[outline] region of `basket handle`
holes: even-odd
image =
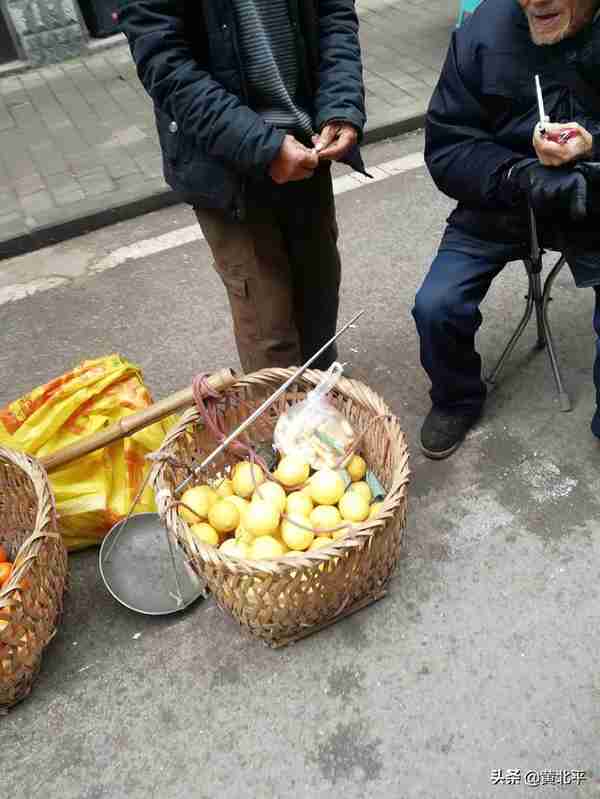
[[[37,459],[47,472],[51,472],[81,457],[129,436],[194,403],[192,387],[182,390],[162,400],[139,412],[131,414],[100,432],[86,437],[54,453]],[[225,390],[238,381],[238,376],[230,369],[223,369],[208,377],[208,382],[211,388],[219,392]]]

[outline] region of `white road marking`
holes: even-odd
[[[4,304],[26,298],[40,291],[46,291],[67,284],[68,280],[58,277],[44,278],[23,284],[11,285],[0,288],[0,307]]]
[[[161,252],[176,248],[204,238],[198,224],[184,227],[156,237],[145,239],[117,249],[88,268],[88,273],[99,273],[117,267],[126,261],[143,259]]]
[[[199,226],[195,224],[174,230],[156,237],[141,240],[132,244],[117,248],[108,255],[89,265],[86,271],[86,275],[94,275],[120,266],[125,263],[150,257],[185,245],[204,238]],[[423,155],[419,152],[391,160],[368,168],[372,178],[368,178],[361,174],[354,172],[335,178],[333,182],[335,195],[341,194],[363,188],[406,172],[424,167]],[[51,277],[24,283],[8,285],[0,288],[0,305],[26,298],[40,291],[46,291],[67,284],[69,279],[61,277]]]

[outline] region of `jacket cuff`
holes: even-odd
[[[268,144],[261,155],[261,160],[260,171],[262,172],[262,176],[268,176],[271,165],[278,156],[283,144],[286,134],[284,131],[278,128],[273,128],[272,136],[269,136]]]
[[[319,111],[316,116],[315,123],[316,130],[320,132],[328,123],[335,122],[349,124],[355,128],[358,134],[358,142],[362,142],[364,128],[366,121],[365,116],[358,111],[351,109],[346,109],[337,111],[334,109],[326,109],[323,111]]]
[[[319,133],[329,124],[338,124],[349,125],[355,129],[360,136],[361,131],[354,123],[346,119],[338,117],[333,117],[335,118],[330,118],[325,121],[318,127]]]
[[[515,207],[519,205],[523,197],[523,174],[525,170],[533,164],[537,162],[537,159],[531,158],[517,158],[505,166],[503,176],[501,180],[499,190],[501,202],[509,207]]]

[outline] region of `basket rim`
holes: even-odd
[[[217,547],[201,542],[193,536],[188,525],[175,510],[172,505],[173,494],[162,478],[164,459],[170,455],[178,438],[184,434],[189,425],[203,421],[199,409],[192,407],[183,413],[179,421],[168,433],[161,447],[153,456],[155,463],[149,480],[154,488],[160,517],[177,539],[205,562],[220,563],[231,569],[245,571],[250,575],[257,572],[268,574],[294,571],[305,566],[312,567],[338,557],[346,550],[360,547],[391,519],[396,511],[406,502],[411,473],[408,465],[409,455],[406,435],[401,429],[399,420],[382,398],[364,383],[354,379],[342,377],[331,393],[348,398],[381,416],[383,425],[387,428],[390,440],[400,451],[399,465],[395,469],[394,478],[377,516],[359,523],[349,523],[350,531],[326,547],[260,560],[241,558],[224,553]],[[267,388],[274,383],[282,384],[296,371],[294,367],[287,369],[264,369],[243,377],[222,393],[226,395],[245,392],[248,388]],[[308,370],[297,380],[297,385],[313,389],[320,381],[325,373],[318,370]]]
[[[9,579],[0,590],[0,611],[9,604],[9,598],[12,593],[20,589],[19,583],[30,571],[33,563],[38,556],[45,541],[52,539],[56,540],[59,546],[63,546],[61,536],[56,530],[56,511],[53,497],[46,472],[37,460],[27,454],[0,446],[0,460],[13,465],[22,470],[32,482],[38,498],[38,504],[35,523],[32,532],[21,545],[14,556],[13,563],[20,563],[19,567],[13,570]]]

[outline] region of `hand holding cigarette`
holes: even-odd
[[[551,123],[545,111],[541,87],[538,75],[535,75],[535,83],[540,121],[536,126],[533,138],[533,146],[542,165],[558,167],[589,157],[592,151],[593,142],[591,134],[577,122],[561,123]]]

